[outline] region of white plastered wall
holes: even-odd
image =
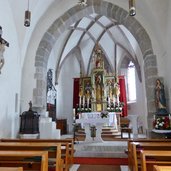
[[[16,31],[15,24],[13,21],[13,17],[11,9],[9,4],[8,1],[0,0],[0,25],[2,26],[3,32],[3,33],[2,37],[9,42],[9,47],[6,47],[6,49],[4,53],[5,63],[0,75],[0,129],[0,138],[9,137],[14,137],[17,135],[19,126],[19,116],[20,108],[19,110],[20,98],[20,89],[21,71],[21,67],[20,62],[21,58],[20,53],[20,49],[18,45],[18,41]]]

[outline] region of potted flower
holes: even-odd
[[[165,116],[167,117],[158,117],[153,121],[153,125],[154,129],[163,130],[170,130],[171,128],[170,121],[169,117]]]

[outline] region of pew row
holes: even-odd
[[[54,170],[58,171],[62,171],[63,169],[63,161],[61,157],[61,143],[45,143],[39,142],[41,143],[27,142],[0,142],[0,151],[4,150],[7,151],[14,151],[12,150],[19,151],[47,151],[48,153],[48,160],[49,162],[48,166],[51,167],[55,167],[56,169]],[[55,159],[52,162],[49,159]]]
[[[156,165],[170,165],[171,167],[171,151],[167,151],[151,150],[142,150],[140,151],[141,163],[141,171],[151,171],[153,170],[153,166]]]
[[[47,143],[61,143],[62,148],[61,151],[61,156],[64,162],[64,170],[67,171],[69,170],[70,166],[74,165],[73,164],[74,152],[74,142],[72,138],[67,138],[69,139],[0,139],[1,142],[31,142],[38,143],[42,142]]]
[[[137,168],[141,167],[140,162],[140,150],[163,150],[168,151],[166,150],[171,150],[171,141],[163,141],[165,142],[159,141],[160,142],[151,141],[147,142],[143,141],[144,142],[131,142],[129,143],[128,156],[128,161],[129,169],[132,171],[136,171],[140,170]]]
[[[44,171],[48,171],[48,152],[46,151],[14,151],[8,151],[4,150],[6,151],[0,151],[0,167],[22,167],[24,171],[25,170]]]
[[[0,167],[0,171],[23,171],[23,167]]]
[[[154,165],[153,167],[153,171],[171,171],[171,166],[164,166]]]

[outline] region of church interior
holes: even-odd
[[[107,166],[121,165],[127,166],[126,170],[138,171],[138,167],[137,160],[141,161],[141,171],[150,170],[161,171],[167,166],[170,170],[171,148],[171,100],[171,81],[170,77],[171,51],[170,45],[171,25],[171,0],[59,0],[19,0],[15,1],[9,0],[0,0],[0,112],[0,171],[3,157],[1,148],[5,151],[5,142],[14,143],[18,147],[31,141],[33,146],[39,141],[43,149],[45,141],[50,147],[62,140],[71,139],[76,152],[69,161],[70,164],[83,164],[98,165],[103,164]],[[148,159],[144,165],[140,157],[136,160],[132,150],[137,148],[137,144],[145,150],[139,152],[140,156],[150,156],[154,151],[154,156],[160,155],[156,160],[164,156],[167,160],[160,169],[160,164],[149,164]],[[58,161],[55,166],[57,170],[85,171],[78,168],[74,170],[66,165],[62,170],[62,164]],[[161,147],[162,153],[158,152],[157,148]],[[155,149],[146,143],[154,144]],[[122,156],[120,153],[117,149],[122,149]],[[20,155],[27,155],[20,151]],[[48,154],[35,154],[44,156]],[[88,159],[93,155],[92,161]],[[108,149],[104,153],[102,149]],[[117,160],[119,157],[123,162]],[[87,171],[91,171],[90,167]]]

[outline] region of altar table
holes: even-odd
[[[109,115],[108,118],[108,123],[107,121],[106,126],[109,126],[113,128],[114,129],[119,130],[120,128],[119,129],[120,125],[120,114],[122,113],[110,112],[107,114]],[[79,119],[83,118],[86,119],[97,119],[101,118],[101,112],[88,112],[84,113],[80,113]]]
[[[104,124],[109,122],[109,118],[79,118],[81,119],[76,119],[76,123],[80,123],[84,126],[85,130],[86,138],[85,137],[85,142],[103,142],[101,135],[102,131],[102,128]],[[91,136],[91,126],[95,126],[96,130],[96,135],[93,139]]]

